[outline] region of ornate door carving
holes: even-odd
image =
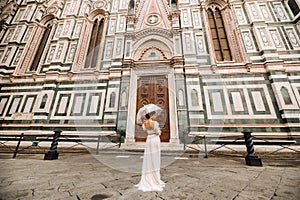
[[[168,79],[164,76],[143,76],[138,80],[137,97],[137,104],[136,113],[144,105],[151,103],[155,104],[161,107],[163,111],[157,116],[156,121],[159,122],[162,133],[160,137],[162,142],[169,142],[170,137],[169,122],[169,109],[168,86]],[[146,141],[147,133],[143,131],[141,125],[136,125],[136,129],[135,138],[136,141]]]

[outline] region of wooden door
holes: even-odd
[[[152,103],[157,105],[162,108],[163,111],[157,116],[156,121],[158,121],[162,132],[160,137],[162,142],[169,142],[170,137],[169,116],[169,108],[168,81],[165,76],[143,76],[138,80],[137,97],[137,101],[136,114],[140,108],[144,105]],[[143,131],[141,125],[136,125],[135,141],[146,141],[147,133]]]

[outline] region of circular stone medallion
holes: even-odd
[[[151,26],[157,25],[160,21],[160,18],[158,14],[149,14],[146,18],[146,23]]]
[[[103,1],[98,1],[94,3],[94,7],[99,9],[104,7],[105,6],[105,2]]]

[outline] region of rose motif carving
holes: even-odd
[[[160,20],[159,15],[155,14],[151,14],[146,17],[146,22],[147,24],[152,26],[158,24]]]
[[[97,1],[96,3],[95,1],[94,7],[99,9],[104,7],[105,6],[105,2],[103,1]]]
[[[49,7],[47,11],[48,11],[49,14],[53,14],[57,12],[58,9],[56,8],[58,7],[52,6],[50,7]]]

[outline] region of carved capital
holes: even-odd
[[[181,12],[178,10],[171,12],[168,17],[170,21],[171,20],[178,19],[180,15]]]
[[[127,23],[131,24],[135,24],[137,21],[137,19],[135,15],[129,15],[125,18],[127,19]]]

